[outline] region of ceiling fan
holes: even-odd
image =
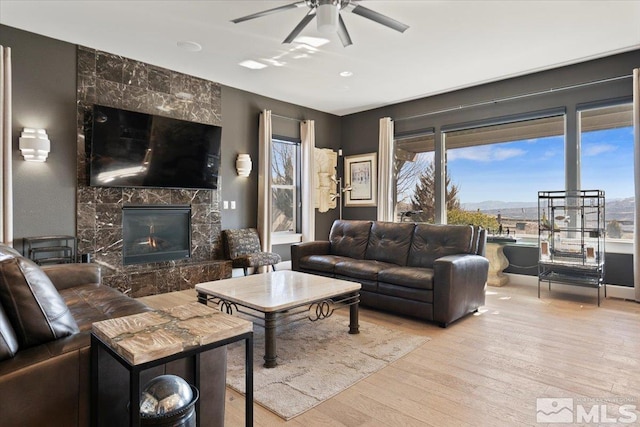
[[[282,43],[291,43],[302,31],[315,16],[317,20],[318,31],[325,33],[337,33],[344,47],[353,44],[344,22],[340,13],[341,10],[348,9],[353,13],[393,29],[402,33],[407,30],[409,26],[377,12],[360,5],[356,0],[302,0],[286,5],[266,10],[232,20],[233,23],[238,23],[291,9],[299,8],[307,6],[309,9],[308,13],[285,39]]]

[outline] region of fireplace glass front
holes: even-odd
[[[191,257],[191,207],[187,205],[135,205],[123,207],[123,265],[186,259]]]

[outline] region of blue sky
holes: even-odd
[[[509,202],[531,202],[535,205],[538,191],[564,190],[564,137],[547,137],[537,139],[472,147],[447,151],[448,171],[453,183],[459,186],[460,199],[462,203],[472,203],[493,200]],[[604,190],[607,199],[633,197],[633,132],[631,127],[590,132],[582,135],[582,188]]]

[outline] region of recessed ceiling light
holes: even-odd
[[[239,65],[250,69],[262,69],[267,67],[268,66],[264,64],[253,60],[246,60],[240,63],[239,64]]]
[[[286,65],[286,62],[280,61],[274,58],[269,58],[264,60],[274,66],[279,67]]]
[[[177,41],[177,46],[185,50],[192,52],[197,52],[202,50],[202,46],[199,44],[195,42],[191,41]]]
[[[308,45],[316,48],[321,46],[330,42],[330,40],[323,38],[313,37],[303,36],[295,39],[294,40],[295,43],[299,43]]]
[[[343,71],[342,73],[341,71],[339,75],[343,77],[351,77],[353,74],[353,72],[349,71]]]

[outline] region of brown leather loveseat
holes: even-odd
[[[89,426],[90,381],[98,381],[100,390],[99,425],[110,426],[127,425],[128,377],[127,371],[105,353],[99,354],[100,372],[99,378],[90,378],[90,330],[93,322],[143,312],[151,308],[111,288],[100,284],[100,268],[95,264],[66,264],[40,267],[8,246],[0,245],[0,425],[8,427],[19,426]],[[202,426],[224,426],[225,383],[226,377],[226,348],[220,348],[202,354],[200,364],[201,380],[199,420]],[[141,385],[156,376],[167,373],[181,376],[192,383],[193,360],[181,360],[143,372]]]
[[[305,242],[291,246],[292,270],[356,281],[362,284],[361,303],[368,306],[436,322],[443,327],[477,309],[485,303],[485,288],[488,274],[489,262],[483,255],[487,237],[484,230],[470,226],[399,223],[353,220],[336,220],[331,229],[328,241]]]

